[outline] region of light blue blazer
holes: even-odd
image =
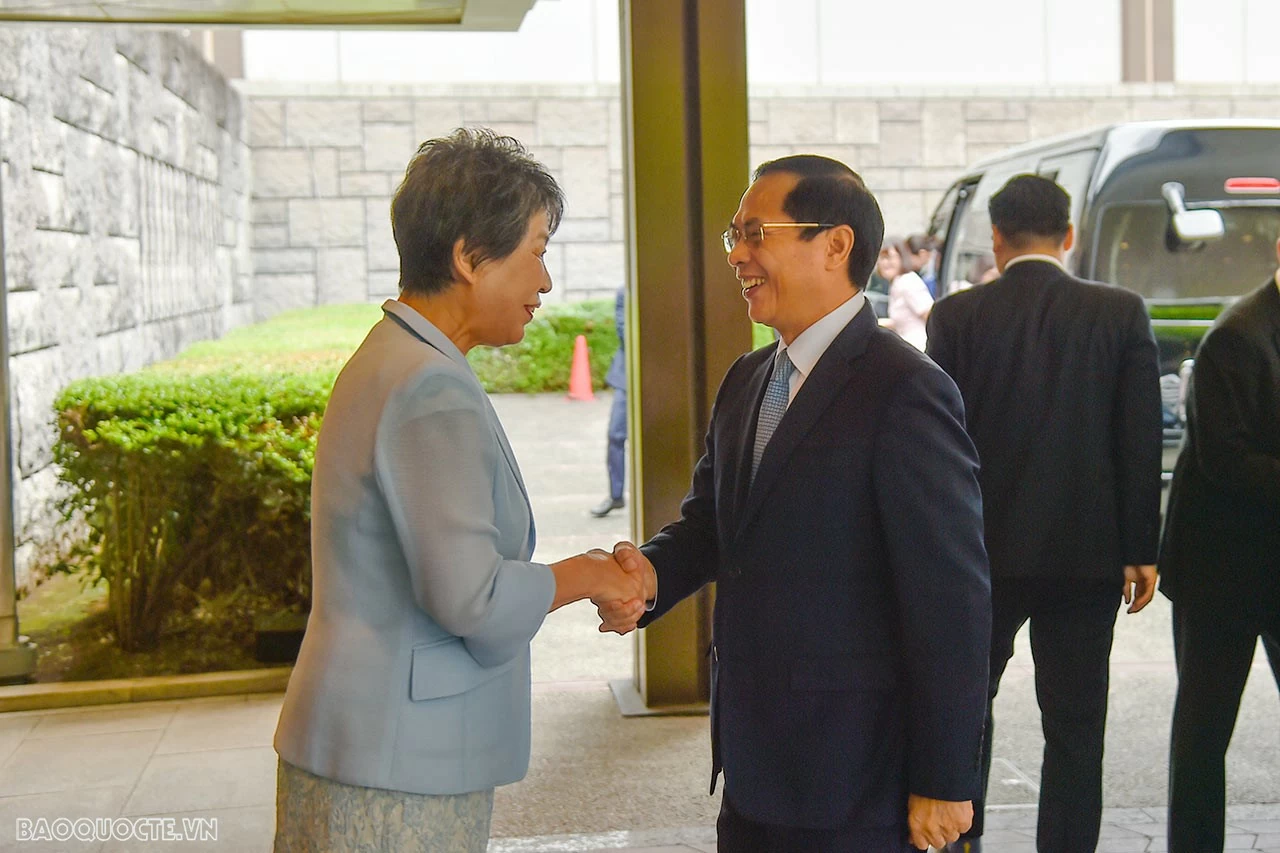
[[[384,314],[340,373],[328,404],[318,442],[312,486],[313,604],[300,654],[289,683],[274,743],[281,759],[314,774],[349,784],[426,794],[461,794],[517,781],[527,772],[530,747],[530,643],[553,601],[555,584],[550,568],[530,561],[535,541],[531,509],[515,459],[494,410],[465,359],[448,338],[414,310],[392,299],[383,305]]]

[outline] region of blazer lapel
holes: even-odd
[[[834,340],[815,366],[787,410],[766,447],[754,481],[750,486],[743,511],[738,517],[736,537],[741,538],[749,523],[761,509],[772,486],[785,470],[788,459],[851,378],[849,364],[863,353],[877,327],[877,322],[869,304],[865,304]],[[749,482],[751,458],[748,452],[745,476]],[[757,404],[752,411],[753,422],[759,408]],[[746,444],[749,449],[753,446],[753,441]],[[751,433],[754,438],[754,422]]]

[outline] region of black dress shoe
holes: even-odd
[[[589,510],[590,514],[594,517],[599,518],[607,516],[612,510],[624,508],[625,504],[624,499],[613,499],[607,497],[597,505]]]
[[[967,839],[962,838],[945,846],[942,850],[942,853],[982,853],[981,837],[976,837]]]

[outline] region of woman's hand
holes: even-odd
[[[551,610],[582,599],[589,599],[598,606],[606,602],[638,602],[638,606],[643,610],[646,593],[646,579],[642,573],[625,571],[609,552],[598,549],[560,561],[550,566],[556,578],[557,587]]]

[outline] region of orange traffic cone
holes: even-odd
[[[594,399],[590,369],[587,341],[585,335],[578,335],[576,339],[569,383],[568,399],[590,401]]]

